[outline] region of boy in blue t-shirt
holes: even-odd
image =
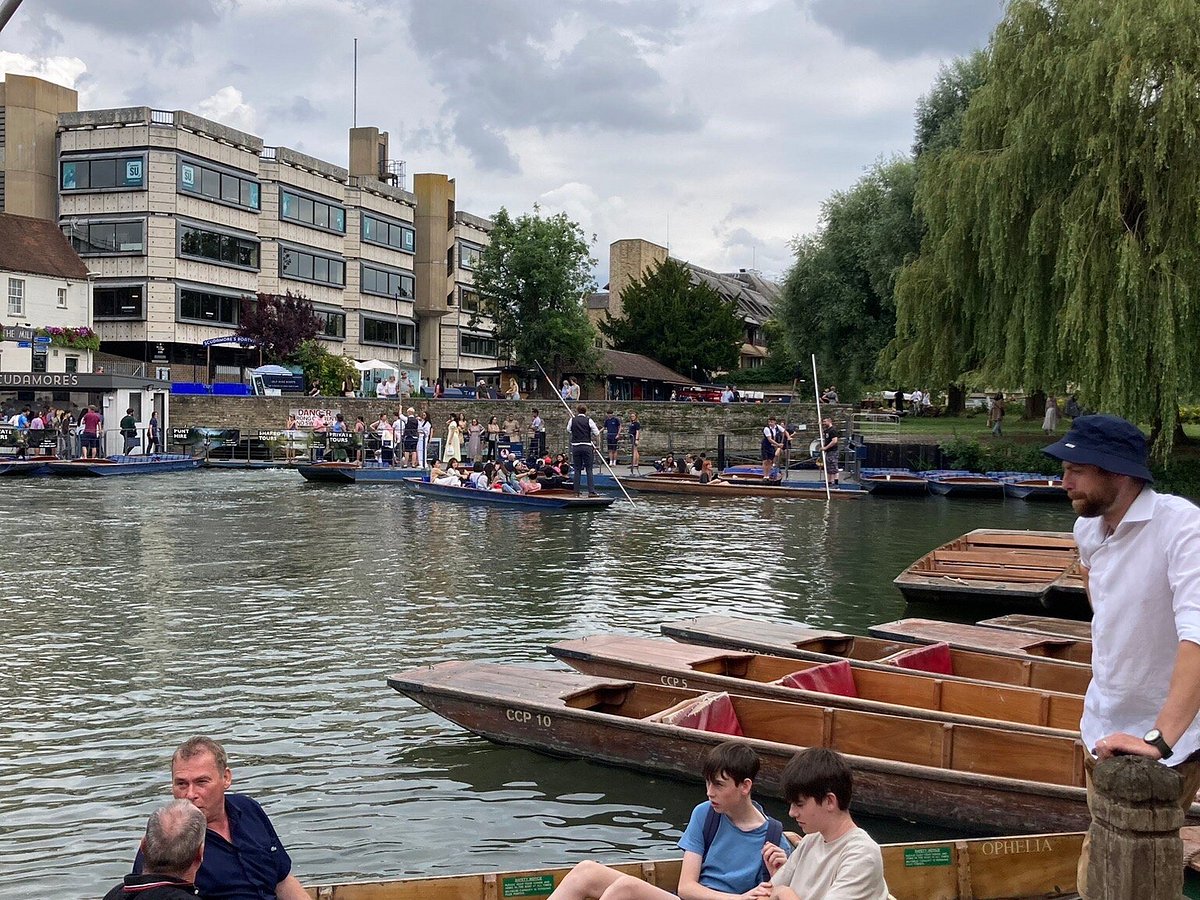
[[[550,900],[672,900],[677,896],[683,900],[751,900],[770,897],[771,888],[763,854],[773,823],[750,796],[760,763],[756,752],[742,741],[727,741],[709,750],[702,768],[708,800],[696,806],[678,846],[685,851],[676,895],[590,860],[577,864],[550,896]],[[790,844],[780,836],[779,848],[790,854]],[[774,830],[779,832],[779,822],[774,822]]]

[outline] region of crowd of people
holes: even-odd
[[[24,459],[30,456],[55,456],[59,459],[98,458],[104,455],[105,433],[103,416],[95,406],[68,409],[49,406],[39,409],[28,406],[17,409],[5,409],[0,416],[0,421],[11,428],[15,446],[14,459]],[[162,431],[156,411],[145,426],[141,426],[130,407],[117,424],[122,441],[122,453],[129,454],[138,449],[145,454],[162,453]]]

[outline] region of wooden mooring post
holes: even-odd
[[[1181,787],[1180,775],[1160,763],[1140,756],[1117,756],[1098,764],[1092,774],[1093,795],[1091,799],[1092,822],[1089,830],[1090,848],[1086,887],[1081,893],[1086,900],[1179,900],[1183,889],[1183,844],[1178,831],[1184,823],[1184,814],[1178,800]]]

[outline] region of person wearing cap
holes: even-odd
[[[1090,773],[1095,763],[1119,754],[1138,755],[1161,761],[1180,774],[1179,803],[1186,811],[1200,787],[1200,567],[1200,509],[1185,499],[1153,491],[1145,437],[1135,425],[1110,414],[1079,416],[1061,440],[1044,448],[1044,454],[1062,461],[1064,485],[1078,518],[1074,527],[1082,573],[1094,615],[1092,625],[1092,679],[1086,694],[1080,729],[1087,756],[1089,806],[1092,789]],[[1078,872],[1078,890],[1085,899],[1089,844],[1085,841]]]

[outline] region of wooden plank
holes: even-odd
[[[981,620],[977,624],[984,627],[1069,638],[1082,641],[1091,641],[1092,637],[1091,623],[1045,616],[1014,614]]]

